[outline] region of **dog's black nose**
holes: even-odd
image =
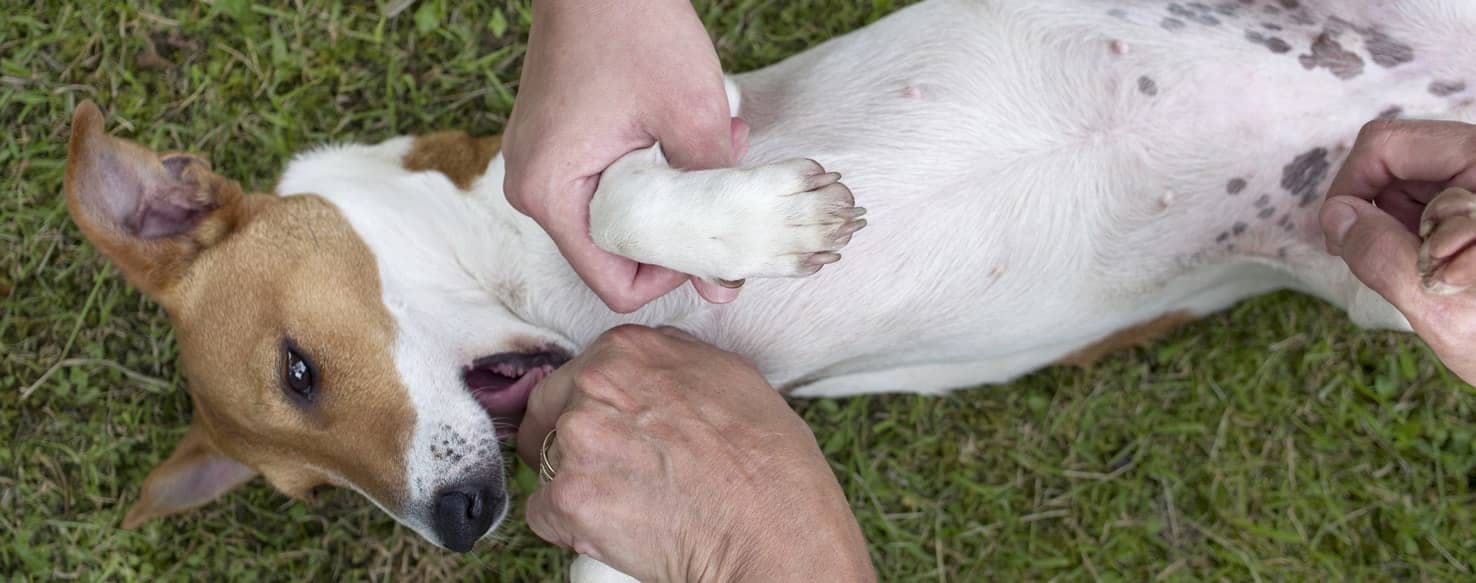
[[[502,514],[507,503],[506,496],[500,489],[486,486],[465,485],[450,487],[437,495],[433,513],[433,529],[444,547],[457,552],[468,552]]]

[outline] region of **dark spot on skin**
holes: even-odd
[[[1279,14],[1283,11],[1280,7],[1273,5],[1267,5],[1262,9],[1268,14],[1276,15]]]
[[[1403,114],[1403,109],[1398,106],[1393,106],[1379,113],[1377,117],[1379,119],[1399,119]]]
[[[1432,81],[1428,88],[1429,92],[1433,95],[1439,97],[1447,97],[1467,90],[1467,84],[1463,81],[1438,81]]]
[[[1119,8],[1115,8],[1108,11],[1107,14],[1116,18],[1126,20],[1128,16],[1127,11]]]
[[[1274,215],[1276,209],[1273,207],[1268,207],[1263,209],[1258,213],[1258,217],[1264,220],[1268,219]]]
[[[1323,32],[1312,45],[1311,53],[1300,55],[1299,60],[1306,69],[1326,68],[1336,77],[1346,80],[1354,78],[1362,74],[1365,64],[1362,57],[1352,52],[1345,50],[1331,32]]]
[[[1284,40],[1278,37],[1269,37],[1257,31],[1251,30],[1247,30],[1245,34],[1245,38],[1252,43],[1264,46],[1274,53],[1278,54],[1282,54],[1292,51],[1291,45]]]
[[[1318,195],[1310,193],[1303,196],[1299,204],[1299,207],[1304,208],[1309,206],[1318,200]]]
[[[1360,26],[1339,17],[1333,16],[1328,19],[1325,29],[1335,35],[1341,34],[1346,31],[1351,30],[1362,36],[1371,58],[1378,65],[1385,68],[1392,68],[1412,61],[1414,57],[1414,52],[1412,47],[1405,43],[1399,42],[1375,26]]]
[[[1209,26],[1217,26],[1221,24],[1220,20],[1209,13],[1209,7],[1205,5],[1197,3],[1190,5],[1196,7],[1195,9],[1188,8],[1176,3],[1172,3],[1168,5],[1168,10],[1171,15],[1184,20],[1195,22],[1202,25]]]
[[[1137,81],[1137,86],[1140,92],[1149,96],[1156,96],[1158,93],[1158,87],[1155,80],[1147,76],[1140,76]]]
[[[1227,232],[1223,232],[1216,238],[1216,242],[1222,243],[1228,240],[1231,235]]]
[[[1288,247],[1282,247],[1278,249],[1278,257],[1282,258],[1286,258],[1288,254]]]
[[[1160,26],[1166,30],[1173,31],[1179,30],[1185,28],[1186,24],[1182,21],[1174,18],[1166,17],[1161,22]]]
[[[1304,197],[1311,196],[1322,181],[1327,177],[1331,167],[1328,157],[1329,151],[1325,148],[1316,148],[1297,157],[1284,168],[1281,186],[1294,196]]]
[[[1228,16],[1232,17],[1236,15],[1241,7],[1234,2],[1226,1],[1218,4],[1214,7],[1214,11],[1224,16]]]
[[[1298,0],[1279,0],[1279,4],[1284,8],[1289,10],[1293,10],[1299,8],[1300,4]]]
[[[1254,202],[1255,207],[1260,208],[1264,207],[1269,204],[1270,200],[1270,195],[1264,194]]]
[[[1235,244],[1231,244],[1226,247],[1227,251],[1231,252],[1235,252],[1237,250],[1237,246]]]
[[[1272,31],[1281,31],[1285,29],[1280,25],[1272,23],[1262,23],[1262,26],[1266,29]]]
[[[1232,230],[1235,236],[1239,236],[1245,233],[1248,227],[1246,223],[1241,222],[1237,222],[1233,225]]]
[[[1397,41],[1377,29],[1364,34],[1366,45],[1374,62],[1380,66],[1387,68],[1392,68],[1412,61],[1414,57],[1413,47]]]
[[[1246,180],[1239,178],[1234,178],[1227,183],[1226,188],[1227,193],[1231,195],[1236,195],[1243,191],[1246,188],[1247,184]]]

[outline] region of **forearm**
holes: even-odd
[[[666,22],[667,16],[695,17],[695,10],[689,0],[534,0],[532,5],[535,26],[539,18],[563,22],[574,21],[622,21],[638,17],[648,26]]]

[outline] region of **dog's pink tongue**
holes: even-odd
[[[506,388],[474,390],[474,395],[483,408],[490,412],[498,421],[498,436],[502,439],[516,434],[518,424],[523,416],[532,391],[536,386],[551,370],[546,367],[539,367],[528,372]],[[475,371],[468,375],[467,381],[472,387],[485,386],[496,386],[489,375],[488,379],[479,378],[479,374],[492,374]]]

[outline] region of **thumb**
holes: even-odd
[[[657,136],[662,151],[673,167],[692,170],[732,167],[736,162],[734,138],[740,138],[727,115],[711,118],[699,122],[670,128]],[[746,132],[740,137],[746,142]]]
[[[573,546],[573,539],[570,535],[564,512],[552,503],[550,490],[555,487],[555,483],[551,482],[541,487],[529,496],[525,513],[525,519],[528,526],[539,538],[558,546],[568,548]]]
[[[1342,258],[1357,278],[1392,304],[1412,321],[1420,319],[1423,297],[1419,282],[1417,263],[1420,240],[1397,219],[1362,199],[1350,196],[1337,196],[1325,202],[1320,215],[1320,222],[1326,236],[1329,252]]]

